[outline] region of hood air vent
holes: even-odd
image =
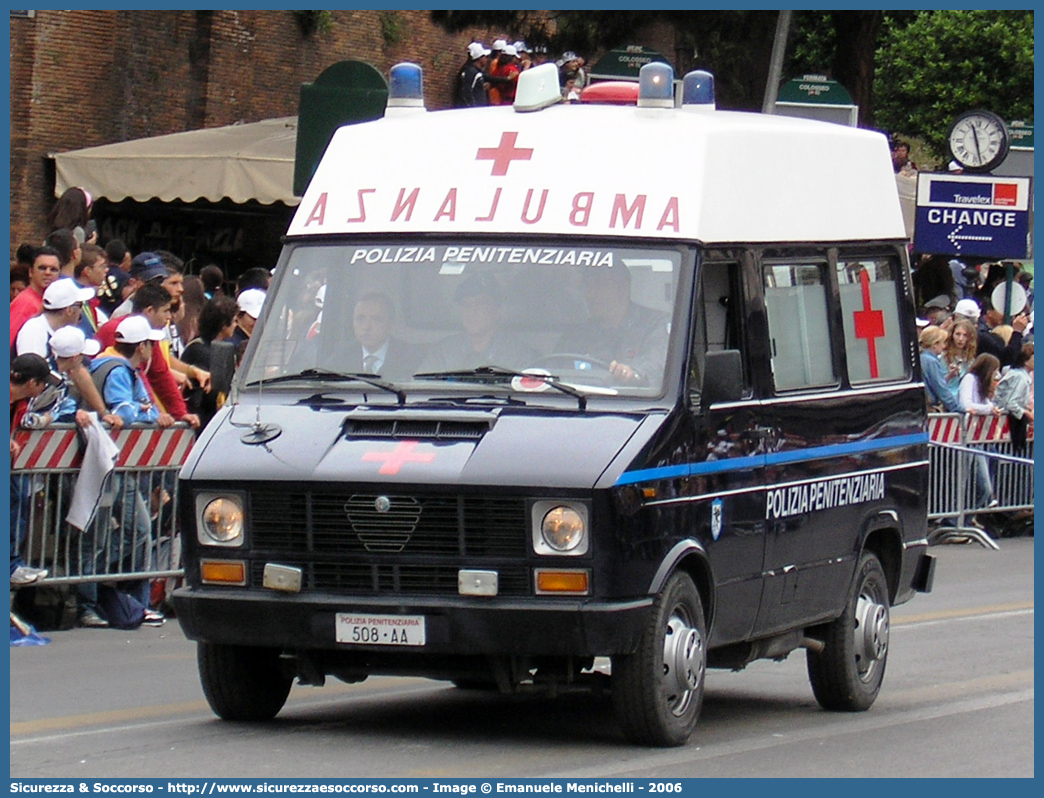
[[[491,419],[478,421],[472,420],[395,419],[378,419],[350,418],[345,421],[344,432],[347,439],[383,439],[406,438],[422,440],[478,440],[491,428]]]

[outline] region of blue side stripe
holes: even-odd
[[[833,444],[805,449],[751,456],[725,459],[630,471],[621,475],[615,484],[619,486],[658,480],[705,475],[836,457],[847,456],[869,452],[928,443],[928,433],[914,433],[906,435],[841,444]]]

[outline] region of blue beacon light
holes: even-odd
[[[639,72],[639,94],[637,102],[638,107],[665,108],[674,108],[673,68],[669,65],[661,62],[654,62],[642,66]]]
[[[715,110],[716,106],[715,100],[714,79],[712,73],[702,70],[695,70],[686,74],[683,79],[683,108],[691,110]]]
[[[423,70],[421,66],[406,61],[392,66],[390,70],[390,77],[389,94],[387,104],[388,108],[424,108],[423,87]]]

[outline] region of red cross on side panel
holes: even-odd
[[[530,160],[533,153],[533,148],[515,148],[518,132],[503,132],[501,138],[499,146],[495,148],[478,148],[476,160],[493,160],[491,176],[503,176],[507,174],[508,168],[513,160]]]
[[[419,445],[419,441],[405,440],[389,451],[373,451],[365,453],[362,458],[362,462],[378,462],[382,463],[378,473],[384,475],[393,475],[398,474],[402,466],[408,463],[428,463],[433,462],[436,456],[434,452],[422,453],[415,453],[414,449]]]
[[[870,282],[868,273],[864,268],[860,273],[860,279],[862,291],[863,310],[853,312],[855,336],[867,340],[868,353],[870,374],[871,378],[877,378],[879,374],[876,349],[876,339],[885,335],[883,311],[871,309]]]

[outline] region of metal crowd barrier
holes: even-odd
[[[987,531],[971,523],[970,516],[1034,510],[1034,445],[1033,424],[1028,427],[1025,447],[1017,452],[1012,444],[1009,416],[987,416],[941,413],[929,415],[930,458],[928,507],[929,543],[935,543],[956,538],[971,538],[986,548],[999,548]],[[978,480],[980,468],[988,471],[992,494],[986,496]]]
[[[105,482],[93,520],[81,531],[66,521],[84,455],[84,443],[75,425],[57,424],[41,430],[18,430],[13,437],[22,448],[12,464],[12,529],[19,525],[23,538],[20,549],[24,562],[32,567],[48,569],[48,576],[32,585],[140,580],[183,575],[177,526],[179,497],[177,474],[187,458],[195,437],[192,429],[181,423],[166,429],[135,424],[110,435],[120,449],[115,468]]]

